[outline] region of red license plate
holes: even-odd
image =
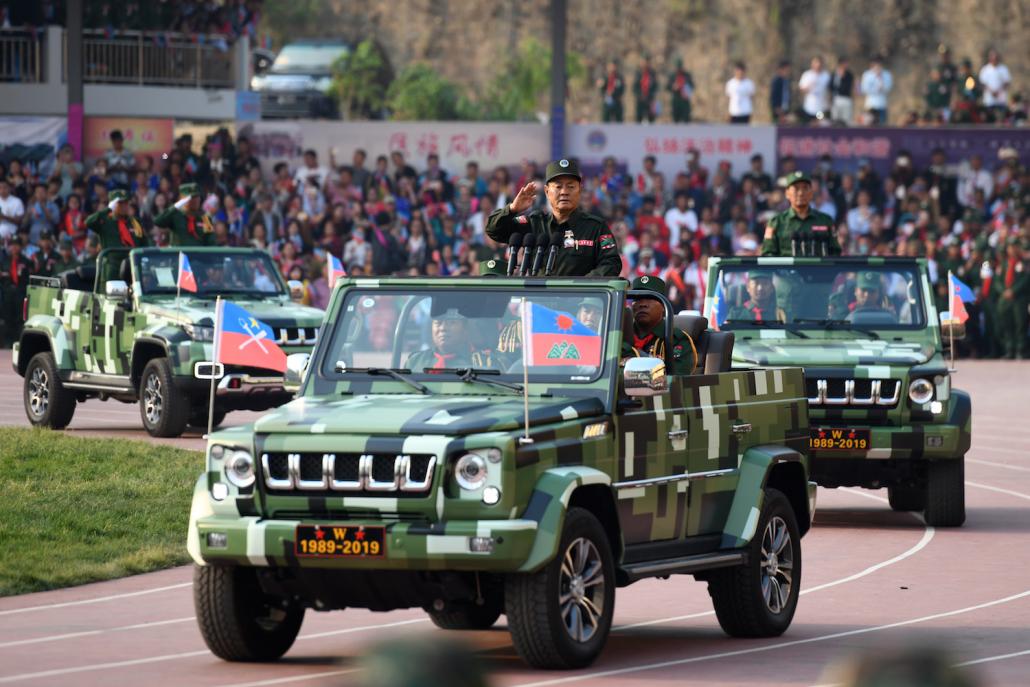
[[[385,556],[385,528],[380,526],[322,525],[297,525],[295,540],[295,552],[298,557],[374,558]]]

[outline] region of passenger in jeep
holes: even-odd
[[[456,368],[488,368],[493,366],[489,353],[475,351],[470,343],[466,318],[455,308],[450,308],[432,316],[431,329],[433,348],[415,352],[409,357],[405,367],[417,373],[425,371],[430,372],[435,369]]]
[[[746,287],[748,298],[743,304],[733,306],[728,313],[728,320],[756,321],[761,322],[772,321],[787,322],[786,312],[781,308],[777,307],[776,292],[772,274],[768,272],[753,271],[749,273]]]

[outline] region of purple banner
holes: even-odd
[[[963,127],[929,128],[916,127],[903,128],[779,127],[777,133],[777,161],[788,155],[794,155],[799,169],[813,171],[819,159],[824,153],[832,156],[834,169],[840,172],[854,172],[862,158],[868,159],[874,170],[883,176],[889,172],[899,151],[906,150],[910,153],[916,170],[925,169],[929,164],[932,151],[938,147],[944,149],[949,164],[956,164],[976,154],[982,155],[985,168],[992,169],[998,164],[998,150],[1003,147],[1011,147],[1017,150],[1023,164],[1030,164],[1030,128],[967,128]]]

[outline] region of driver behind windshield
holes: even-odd
[[[727,320],[754,321],[770,321],[787,322],[785,310],[777,307],[776,298],[776,292],[771,274],[762,272],[751,272],[748,277],[746,287],[748,298],[740,305],[735,305],[728,311]]]
[[[849,322],[854,320],[857,313],[885,313],[893,316],[893,312],[887,304],[885,299],[883,286],[880,277],[874,272],[860,272],[856,278],[855,299],[850,308],[851,312],[845,317]]]
[[[443,312],[432,316],[431,321],[432,348],[415,352],[408,359],[405,367],[415,372],[431,371],[447,368],[489,368],[493,366],[489,352],[476,351],[471,343],[467,319],[454,308],[450,308]]]

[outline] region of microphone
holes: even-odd
[[[530,272],[531,276],[535,276],[540,273],[545,254],[548,248],[548,237],[545,235],[540,235],[535,252],[534,252],[531,270]]]
[[[792,255],[796,257],[800,255],[799,248],[799,239],[797,233],[796,233],[791,237]]]
[[[528,233],[524,236],[523,243],[524,251],[520,274],[524,277],[529,275],[529,272],[531,267],[533,251],[536,245],[536,234],[532,233]]]
[[[518,262],[518,253],[523,241],[523,234],[516,232],[511,235],[508,243],[510,252],[508,257],[507,270],[506,274],[509,276],[515,274]]]
[[[557,255],[557,253],[563,242],[562,234],[556,231],[551,233],[550,237],[549,248],[546,260],[544,274],[546,276],[551,274],[553,270]]]

